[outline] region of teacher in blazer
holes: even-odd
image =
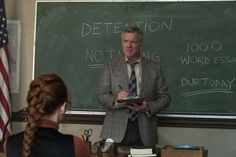
[[[101,138],[106,139],[111,138],[120,146],[155,146],[157,143],[157,119],[156,114],[169,106],[170,98],[166,81],[163,76],[161,69],[160,64],[151,60],[142,57],[140,52],[143,42],[143,34],[142,30],[135,26],[131,26],[124,29],[121,35],[123,54],[117,57],[112,59],[105,64],[100,76],[97,93],[97,97],[100,105],[105,108],[106,112],[103,127],[101,133]],[[142,97],[145,99],[141,102],[130,102],[128,103],[120,101],[127,97]]]

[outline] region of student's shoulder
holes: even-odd
[[[79,137],[78,136],[74,136],[74,141],[75,153],[75,157],[82,157],[80,156],[86,157],[90,157],[90,153],[88,147],[84,141]]]
[[[8,141],[9,139],[22,138],[24,134],[24,132],[20,132],[15,134],[14,134],[8,137]]]

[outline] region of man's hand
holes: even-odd
[[[145,113],[150,111],[149,108],[149,107],[146,101],[142,101],[144,102],[142,104],[132,103],[126,104],[127,108],[136,112],[144,112]]]
[[[128,96],[128,93],[125,91],[120,91],[117,96],[116,99],[117,100],[121,100]]]

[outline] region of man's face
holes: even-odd
[[[127,33],[123,33],[122,38],[122,49],[124,54],[129,60],[133,61],[137,60],[140,56],[140,49],[142,45],[142,41],[140,39],[137,33],[125,32]]]

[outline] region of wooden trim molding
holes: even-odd
[[[214,128],[231,129],[235,129],[236,127],[236,119],[234,118],[211,118],[205,117],[201,118],[197,117],[183,117],[185,116],[180,117],[168,116],[163,116],[159,115],[157,116],[158,122],[158,126],[161,127],[177,127],[198,128]],[[96,115],[76,114],[65,114],[62,119],[62,123],[75,124],[85,124],[102,125],[103,123],[104,115]],[[25,113],[21,113],[20,115],[14,116],[13,121],[18,122],[26,122],[27,120],[27,114]],[[14,114],[14,113],[15,112],[11,113]]]

